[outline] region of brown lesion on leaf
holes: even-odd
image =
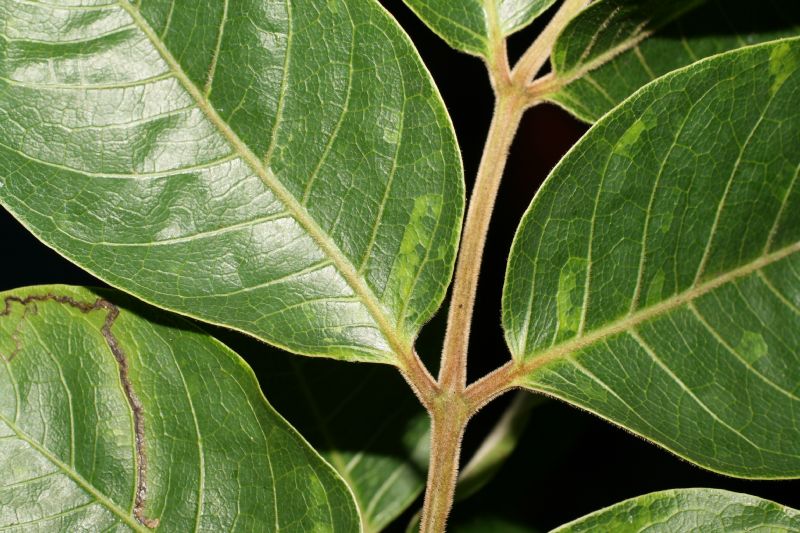
[[[112,327],[119,315],[119,308],[106,299],[99,298],[92,302],[80,301],[68,296],[47,293],[30,295],[24,297],[8,296],[4,299],[4,305],[0,317],[10,316],[13,304],[18,304],[24,307],[22,320],[16,326],[12,336],[15,346],[14,351],[3,359],[10,363],[18,354],[21,348],[18,336],[20,326],[30,312],[36,313],[36,303],[53,302],[74,308],[84,313],[96,311],[106,311],[106,317],[100,332],[118,364],[120,379],[127,402],[132,412],[134,423],[134,433],[137,470],[136,475],[136,489],[133,515],[138,522],[151,529],[158,527],[160,520],[148,518],[144,515],[147,492],[147,461],[143,406],[130,381],[128,361],[124,352],[112,331]]]

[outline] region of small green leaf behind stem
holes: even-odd
[[[511,402],[487,436],[460,472],[458,479],[455,497],[457,502],[468,498],[475,494],[490,482],[515,449],[530,419],[530,415],[536,407],[547,401],[545,396],[532,394],[526,391],[518,391],[513,396]]]
[[[594,122],[644,85],[668,73],[715,54],[784,37],[796,36],[800,27],[800,5],[796,2],[764,2],[755,10],[750,0],[730,0],[723,2],[690,0],[660,1],[599,0],[572,20],[560,35],[552,52],[552,69],[555,75],[541,79],[531,91],[548,91],[546,99],[556,103],[586,122]]]

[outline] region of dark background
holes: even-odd
[[[800,509],[800,481],[742,481],[706,472],[598,418],[557,401],[549,401],[536,409],[515,453],[488,487],[456,507],[451,524],[465,523],[483,514],[498,515],[536,529],[545,530],[621,500],[657,490],[688,487],[713,487],[754,494]],[[508,360],[500,323],[500,298],[506,258],[516,226],[542,180],[571,145],[586,131],[587,127],[556,107],[547,105],[531,109],[524,118],[513,147],[491,227],[483,264],[470,353],[470,381],[479,377]],[[453,51],[422,24],[400,0],[381,1],[409,33],[437,83],[454,123],[463,156],[468,191],[476,171],[491,116],[493,99],[483,64],[477,58]],[[4,250],[0,268],[0,290],[36,284],[59,283],[98,286],[105,285],[43,246],[6,212],[0,208],[0,235]],[[465,456],[469,456],[507,404],[510,394],[481,411],[470,425],[464,444]],[[222,336],[259,371],[259,361],[268,347],[227,332]],[[419,344],[434,352],[442,342],[445,308],[424,330]],[[509,47],[512,60],[518,57],[541,29],[542,22],[512,37]],[[397,521],[394,529],[401,532],[416,506]]]

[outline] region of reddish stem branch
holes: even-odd
[[[438,384],[443,390],[459,393],[466,387],[466,359],[475,299],[483,252],[490,221],[509,150],[525,107],[525,96],[509,91],[500,93],[473,191],[466,219],[456,270],[455,280],[452,292]]]
[[[486,62],[497,100],[493,117],[467,212],[455,273],[438,382],[432,386],[424,373],[414,368],[405,368],[404,373],[432,416],[431,457],[421,527],[422,533],[438,533],[444,530],[453,500],[459,465],[460,444],[468,419],[481,407],[504,392],[514,387],[520,368],[512,361],[466,388],[467,353],[479,275],[487,235],[502,176],[504,172],[510,148],[525,110],[540,101],[541,92],[527,90],[531,80],[546,62],[557,37],[572,17],[585,6],[588,0],[566,0],[546,28],[520,60],[513,72],[509,70],[505,41],[500,31],[496,10],[490,10],[492,51]]]

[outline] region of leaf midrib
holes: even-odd
[[[538,352],[520,356],[515,355],[516,361],[513,380],[517,385],[534,372],[552,363],[570,356],[580,350],[612,336],[628,331],[649,320],[660,316],[689,303],[721,286],[758,271],[791,255],[800,252],[800,240],[768,254],[763,255],[752,261],[715,277],[649,307],[644,308],[586,334]]]
[[[487,50],[487,54],[491,53],[492,42],[496,44],[503,39],[502,30],[500,23],[500,19],[497,4],[498,0],[484,0],[483,2],[484,12],[486,16],[485,23],[486,23],[488,39],[487,45],[490,49]]]
[[[145,35],[159,53],[175,76],[196,103],[198,107],[225,138],[236,152],[251,168],[261,180],[286,207],[295,220],[305,229],[314,241],[333,262],[337,269],[356,294],[372,316],[381,332],[389,343],[395,355],[403,360],[411,357],[409,343],[402,339],[387,317],[379,300],[358,273],[353,265],[327,233],[318,225],[305,208],[250,149],[221,117],[199,89],[187,76],[178,62],[136,8],[127,0],[118,0],[118,5],[131,16],[134,23]]]

